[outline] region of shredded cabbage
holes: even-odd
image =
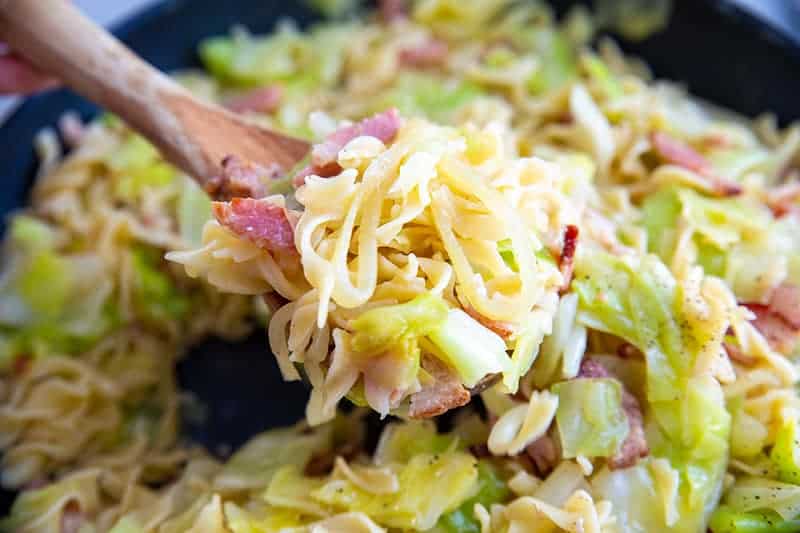
[[[508,372],[511,361],[506,352],[506,345],[502,338],[482,325],[460,309],[451,309],[448,313],[446,319],[440,326],[430,333],[429,338],[439,351],[443,358],[455,368],[460,376],[465,386],[472,387],[489,374]]]
[[[609,457],[616,453],[628,434],[629,429],[627,418],[622,408],[622,386],[618,380],[604,378],[581,378],[555,384],[552,388],[553,392],[558,395],[559,401],[556,416],[563,458],[575,458],[579,456],[592,457]]]
[[[716,341],[701,341],[709,335],[709,325],[686,311],[679,286],[665,265],[654,255],[635,260],[596,253],[588,260],[582,257],[577,264],[573,288],[579,296],[581,319],[587,326],[614,334],[635,345],[644,353],[647,364],[647,396],[649,407],[648,443],[656,456],[665,457],[681,472],[679,520],[673,527],[673,531],[695,531],[704,526],[709,511],[716,503],[727,461],[730,421],[719,383],[711,377],[693,375],[695,361],[700,349],[710,347],[704,342],[715,342],[721,350],[721,332]],[[607,497],[635,517],[648,512],[646,507],[637,509],[634,502],[620,498],[616,483],[605,486]]]

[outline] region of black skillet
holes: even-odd
[[[659,77],[685,82],[699,96],[750,116],[772,109],[784,124],[800,118],[800,33],[780,30],[730,0],[677,0],[668,29],[640,43],[622,42],[623,48],[644,58]],[[234,345],[213,339],[195,348],[177,370],[182,388],[191,390],[208,409],[204,424],[184,423],[185,437],[216,450],[222,445],[236,447],[252,435],[270,427],[291,423],[302,417],[307,393],[302,384],[283,384],[262,331],[248,340]],[[315,16],[299,1],[263,0],[166,0],[118,25],[114,33],[141,56],[164,71],[199,66],[194,47],[203,37],[224,33],[234,24],[244,24],[256,33],[268,32],[280,17],[291,17],[303,26],[312,22]],[[68,91],[63,90],[32,97],[0,128],[0,216],[0,233],[7,213],[25,204],[36,164],[31,142],[37,131],[56,122],[64,110],[75,109],[86,119],[97,113],[96,108]],[[792,0],[761,0],[762,6],[779,8],[789,27],[800,28],[800,5]],[[13,494],[0,492],[0,515],[5,514]],[[576,1],[554,1],[560,14]]]

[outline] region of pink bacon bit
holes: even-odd
[[[268,199],[235,198],[229,202],[213,202],[212,207],[214,215],[219,223],[234,233],[269,251],[283,253],[297,253],[294,243],[294,234],[292,226],[289,221],[285,208],[272,202]]]
[[[649,448],[644,431],[644,426],[643,417],[639,403],[635,396],[623,389],[622,406],[627,418],[629,426],[629,431],[628,435],[620,447],[619,451],[609,459],[608,463],[611,470],[627,468],[635,465],[639,458],[646,457],[649,453]]]
[[[435,39],[431,39],[426,42],[417,46],[401,49],[398,53],[398,60],[402,66],[416,68],[428,68],[441,66],[445,63],[448,53],[448,47],[446,43]]]
[[[791,284],[782,284],[774,290],[767,305],[752,303],[743,304],[756,315],[753,324],[764,336],[773,348],[778,351],[784,353],[789,353],[800,338],[800,288]]]
[[[629,426],[629,432],[616,454],[609,458],[608,463],[612,470],[633,466],[640,458],[645,457],[649,454],[649,450],[644,431],[643,416],[637,399],[623,387],[622,408],[625,413]],[[582,364],[577,378],[609,378],[616,379],[600,362],[590,359],[585,359]]]
[[[471,317],[488,329],[500,336],[503,340],[507,340],[516,332],[513,324],[506,322],[494,320],[488,318],[481,314],[474,308],[468,304],[462,306],[463,310]]]
[[[408,16],[408,9],[407,0],[381,0],[379,3],[379,10],[382,20],[386,23],[391,23],[397,21],[406,19]]]
[[[723,345],[729,358],[733,361],[744,366],[753,366],[757,362],[755,358],[749,356],[744,354],[739,347],[731,343],[724,343]]]
[[[770,299],[769,306],[771,311],[777,314],[793,327],[800,330],[800,288],[792,284],[784,283],[776,288],[773,292]]]
[[[228,99],[224,102],[225,107],[234,112],[239,113],[251,112],[271,114],[278,109],[282,99],[283,93],[282,87],[278,85],[269,85],[263,87],[257,88],[232,97]]]
[[[800,199],[800,182],[791,182],[772,189],[767,193],[766,202],[767,206],[771,209],[775,217],[779,218],[790,213],[798,213],[797,199]]]
[[[708,180],[709,189],[719,196],[736,196],[744,191],[738,183],[717,176],[710,162],[689,145],[663,132],[653,132],[650,137],[654,150],[661,159],[668,163],[680,166],[694,172]]]
[[[579,235],[579,228],[574,225],[568,225],[565,230],[563,246],[559,258],[559,269],[564,280],[560,293],[565,293],[569,290],[573,276],[574,268],[574,261]]]
[[[217,199],[224,200],[235,198],[261,198],[267,195],[269,182],[283,176],[283,169],[278,165],[273,163],[268,168],[249,161],[243,160],[237,156],[229,155],[222,160],[222,175],[209,181],[205,187],[210,196]]]
[[[421,390],[410,397],[409,416],[414,419],[431,418],[443,414],[451,409],[465,405],[470,401],[470,393],[461,383],[460,379],[453,370],[438,359],[430,356],[424,356],[421,363],[424,370],[433,378],[431,382],[422,386]]]
[[[336,162],[339,154],[346,144],[357,137],[364,136],[371,136],[377,138],[386,144],[394,139],[401,125],[400,116],[398,110],[393,108],[351,125],[343,127],[330,134],[323,143],[315,145],[312,149],[312,164],[319,169]]]
[[[60,533],[78,533],[80,530],[85,520],[85,517],[77,501],[69,501],[63,510],[60,523]]]
[[[323,177],[335,176],[342,171],[337,161],[339,152],[352,140],[361,136],[371,136],[380,140],[384,143],[389,143],[394,139],[402,123],[399,112],[393,108],[378,114],[354,124],[340,128],[332,133],[322,142],[313,146],[311,154],[311,165],[302,170],[292,181],[296,187],[303,185],[307,176],[312,175]]]
[[[543,476],[551,472],[560,461],[561,455],[557,441],[549,434],[543,435],[525,448],[525,454],[530,458],[539,474]]]

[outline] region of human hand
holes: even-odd
[[[57,86],[58,81],[44,73],[8,48],[4,43],[0,43],[0,95],[17,94],[28,94]]]

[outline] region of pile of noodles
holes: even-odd
[[[346,18],[301,31],[284,21],[271,36],[255,37],[240,29],[201,44],[206,73],[183,73],[177,77],[200,97],[221,101],[283,131],[321,141],[345,120],[355,121],[396,106],[405,119],[391,142],[360,136],[337,153],[341,171],[330,177],[309,177],[298,190],[279,180],[271,188],[294,213],[295,263],[256,245],[212,219],[211,204],[193,182],[163,162],[153,148],[111,116],[84,127],[67,117],[59,130],[75,149],[65,157],[52,131],[37,139],[43,162],[28,208],[9,219],[0,274],[0,433],[2,486],[21,491],[0,529],[15,531],[205,532],[550,531],[748,531],[744,526],[793,530],[800,515],[800,450],[796,445],[798,421],[796,291],[800,283],[800,242],[797,235],[800,128],[778,129],[770,118],[752,121],[708,107],[672,84],[652,80],[645,65],[622,56],[610,40],[589,47],[597,20],[577,9],[558,22],[547,7],[535,2],[419,0],[407,16]],[[354,321],[365,313],[411,302],[422,295],[438,297],[449,311],[470,307],[489,322],[510,324],[497,384],[481,393],[483,409],[464,407],[444,426],[405,419],[408,399],[427,382],[423,370],[404,381],[400,398],[367,384],[368,371],[353,362]],[[179,439],[180,392],[175,385],[175,366],[189,346],[211,335],[234,339],[265,327],[284,378],[306,376],[312,387],[305,423],[260,434],[221,461]],[[621,468],[613,464],[612,449],[631,431],[619,406],[630,396],[638,402],[647,449]],[[372,443],[362,410],[336,414],[342,399],[395,415]],[[557,261],[568,225],[580,229],[572,283]],[[272,313],[260,297],[275,292],[285,301]],[[584,375],[587,361],[605,368],[609,375]],[[422,339],[422,354],[436,352]]]

